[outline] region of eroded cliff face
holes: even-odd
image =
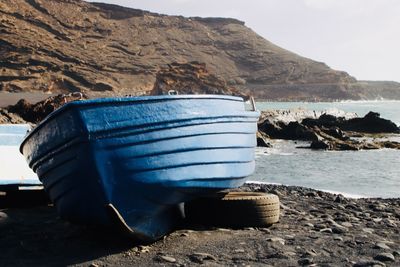
[[[226,82],[227,86],[236,87],[244,93],[253,93],[256,97],[268,99],[332,99],[359,98],[358,94],[347,89],[356,80],[344,72],[332,70],[323,63],[313,61],[302,57],[276,46],[258,35],[238,20],[217,18],[191,18],[161,15],[145,11],[98,3],[88,3],[78,0],[0,0],[0,91],[41,91],[59,93],[80,91],[92,96],[125,95],[138,95],[147,94],[153,89],[157,74],[173,63],[184,63],[195,61],[206,64],[207,70]]]
[[[243,93],[232,86],[228,86],[225,80],[213,74],[209,73],[204,63],[194,62],[184,63],[185,64],[173,63],[162,69],[156,74],[156,81],[150,95],[181,94],[218,94],[238,96],[246,99],[250,96]]]

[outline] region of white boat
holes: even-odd
[[[40,187],[41,183],[35,173],[28,166],[23,156],[19,151],[19,147],[23,139],[30,127],[28,124],[19,124],[15,125],[9,124],[2,124],[0,127],[0,189],[11,188],[29,188],[34,189]]]

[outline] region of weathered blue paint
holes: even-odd
[[[241,186],[254,170],[254,150],[256,139],[257,121],[260,114],[256,111],[245,111],[242,98],[226,96],[206,95],[181,95],[146,97],[97,99],[69,103],[49,116],[28,135],[21,146],[21,151],[26,157],[29,164],[38,175],[61,216],[73,221],[109,225],[112,219],[106,207],[111,205],[112,209],[137,237],[154,240],[171,231],[179,217],[178,204],[189,200],[197,195],[211,191]]]

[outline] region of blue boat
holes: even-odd
[[[259,111],[246,111],[243,99],[239,97],[211,95],[170,95],[121,98],[108,98],[71,102],[51,114],[26,136],[20,148],[30,166],[37,174],[58,211],[61,217],[74,222],[109,226],[117,223],[134,237],[146,241],[154,241],[171,231],[182,217],[181,203],[200,195],[227,188],[234,188],[242,185],[255,168],[254,152]]]

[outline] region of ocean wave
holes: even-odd
[[[357,194],[342,192],[335,191],[331,190],[322,189],[306,187],[304,188],[308,188],[324,192],[336,195],[342,195],[347,198],[357,199],[362,198],[371,198],[371,196],[366,196]],[[245,183],[250,184],[260,184],[273,185],[288,186],[292,186],[303,187],[305,186],[289,185],[280,183],[266,182],[258,181],[254,180],[250,180]]]
[[[345,100],[337,101],[337,103],[356,103],[354,104],[363,103],[379,103],[386,102],[395,103],[400,102],[400,100],[396,100],[382,99],[378,99],[374,100]],[[329,103],[328,101],[327,103]]]

